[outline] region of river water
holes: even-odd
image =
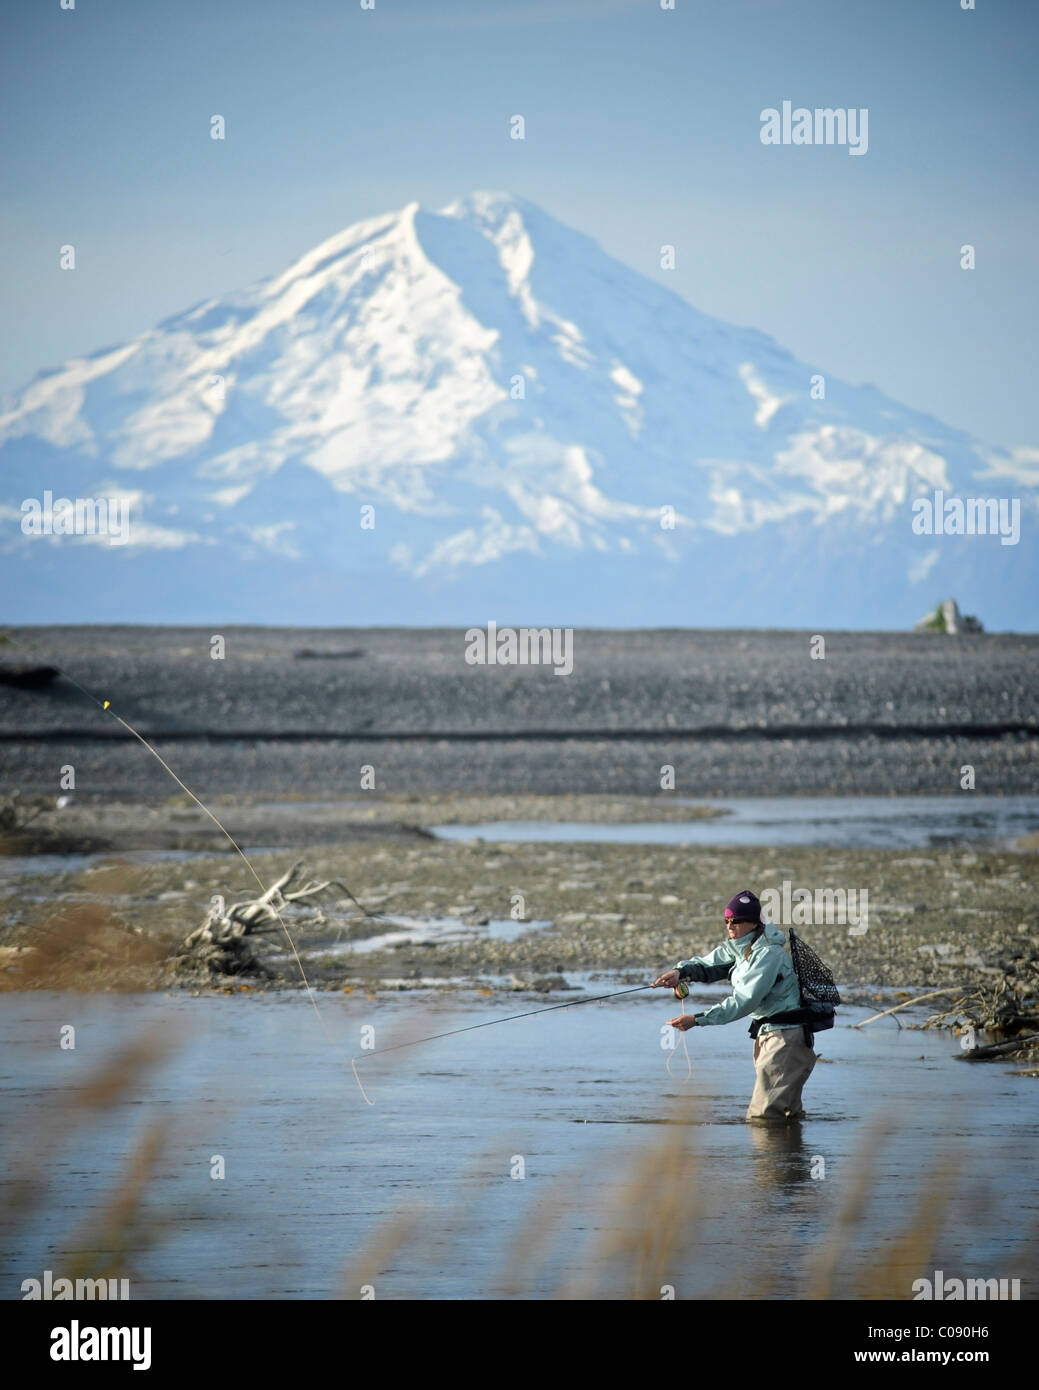
[[[717,818],[682,822],[600,823],[511,821],[431,827],[436,835],[446,839],[482,839],[490,841],[567,841],[683,844],[709,846],[821,846],[846,849],[942,847],[987,842],[993,847],[1012,847],[1016,839],[1039,828],[1039,795],[989,796],[967,792],[955,797],[783,797],[737,798],[705,802],[677,801],[689,805],[710,805],[724,813]]]
[[[842,1008],[840,1026],[816,1040],[822,1057],[804,1092],[808,1119],[793,1133],[760,1132],[742,1122],[754,1076],[744,1024],[689,1033],[692,1078],[679,1051],[667,1076],[661,1029],[676,1006],[668,994],[637,994],[469,1032],[359,1062],[373,1106],[365,1105],[348,1064],[371,1026],[376,1048],[546,1005],[546,999],[412,991],[404,995],[319,995],[320,1021],[306,995],[86,996],[43,993],[0,995],[0,1092],[4,1114],[0,1211],[8,1228],[0,1261],[1,1296],[19,1299],[21,1280],[66,1272],[77,1248],[90,1275],[115,1237],[96,1234],[105,1204],[129,1192],[124,1173],[135,1144],[155,1121],[169,1126],[144,1199],[144,1214],[114,1272],[131,1278],[134,1298],[357,1298],[367,1285],[377,1298],[550,1298],[582,1281],[590,1293],[629,1295],[634,1287],[599,1247],[641,1210],[634,1196],[609,1205],[627,1166],[667,1138],[701,1160],[675,1221],[688,1223],[692,1249],[633,1291],[657,1298],[663,1281],[681,1298],[731,1293],[785,1297],[804,1294],[808,1267],[860,1177],[869,1187],[863,1225],[841,1236],[834,1291],[844,1297],[895,1250],[920,1194],[942,1192],[949,1203],[932,1253],[897,1255],[888,1296],[910,1299],[913,1280],[941,1268],[947,1277],[1011,1277],[1039,1215],[1035,1162],[1039,1091],[1007,1066],[960,1062],[955,1037],[897,1027],[892,1018],[853,1030],[862,1010]],[[161,1061],[97,1114],[83,1109],[84,1084],[124,1045],[146,1036],[166,1047]],[[24,1167],[51,1184],[36,1208],[14,1184]],[[405,1241],[377,1243],[387,1223],[425,1209]],[[587,992],[604,993],[625,983],[598,977],[580,981]],[[874,1154],[869,1135],[883,1118],[895,1128]],[[59,1029],[72,1024],[75,1050],[59,1048]],[[542,1244],[537,1260],[523,1257],[524,1240]],[[222,1156],[225,1176],[212,1178],[214,1156]]]

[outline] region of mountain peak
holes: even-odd
[[[257,578],[236,613],[246,621],[468,622],[473,583],[489,613],[527,593],[540,621],[821,624],[820,594],[843,622],[874,622],[901,601],[907,627],[921,605],[915,585],[958,586],[973,607],[990,613],[1002,601],[983,592],[988,556],[980,542],[961,556],[913,536],[908,519],[912,500],[937,488],[966,490],[987,460],[966,437],[869,389],[853,387],[801,363],[765,336],[710,318],[518,194],[478,189],[432,213],[415,202],[345,227],[268,280],[179,314],[132,341],[38,378],[0,415],[1,513],[8,525],[0,577],[23,585],[33,563],[29,621],[74,619],[68,594],[93,592],[117,575],[110,617],[133,621],[131,592],[206,593],[217,554],[233,576],[250,563]],[[112,554],[94,538],[21,536],[20,498],[44,487],[56,497],[133,496],[137,519],[128,544]],[[734,536],[748,540],[739,603],[725,581]],[[882,565],[885,582],[865,587],[853,555]],[[374,507],[375,528],[359,531],[359,507]],[[346,609],[330,594],[354,594]]]
[[[476,190],[456,200],[439,211],[443,216],[462,217],[494,223],[499,223],[511,214],[546,216],[543,209],[522,196],[501,190]]]

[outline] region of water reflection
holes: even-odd
[[[752,1123],[747,1126],[754,1162],[754,1181],[758,1186],[782,1192],[790,1190],[812,1180],[813,1155],[804,1135],[804,1121],[797,1120],[784,1123]]]

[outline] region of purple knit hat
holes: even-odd
[[[725,907],[724,916],[727,921],[744,921],[756,925],[762,920],[760,900],[749,890],[744,890],[732,898]]]

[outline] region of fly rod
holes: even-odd
[[[654,987],[651,983],[603,995],[568,1001],[538,1009],[462,1027],[377,1049],[367,1053],[366,1057],[380,1055],[403,1048],[520,1019],[534,1016],[558,1009],[575,1007],[592,1002],[599,1002]]]

